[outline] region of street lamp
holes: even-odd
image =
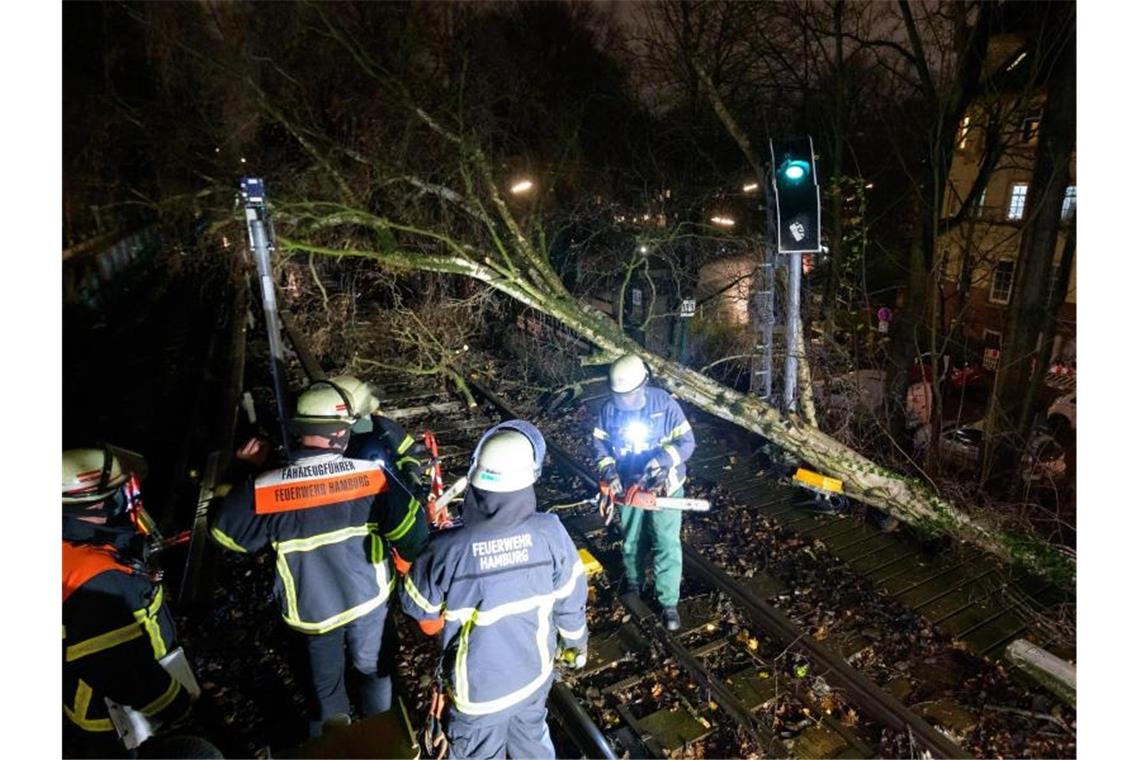
[[[751,182],[744,185],[742,189],[744,193],[750,193],[758,190],[759,184],[755,182]]]
[[[518,195],[530,191],[534,185],[532,181],[528,179],[524,179],[516,182],[511,186],[510,191],[513,194]]]
[[[730,217],[718,216],[713,216],[710,221],[714,224],[719,226],[730,227],[735,226],[735,220]]]

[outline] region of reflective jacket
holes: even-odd
[[[385,604],[394,581],[384,542],[390,542],[406,560],[415,558],[427,537],[427,525],[420,504],[403,489],[390,487],[380,466],[373,462],[346,458],[326,450],[302,449],[288,466],[271,469],[230,492],[210,519],[210,534],[219,545],[237,552],[255,552],[270,544],[277,554],[275,592],[283,619],[291,627],[306,634],[321,634],[341,626]]]
[[[435,534],[401,585],[402,609],[420,622],[442,618],[443,671],[454,708],[467,715],[489,715],[511,710],[550,683],[560,638],[564,647],[585,648],[587,637],[585,610],[587,591],[584,568],[573,542],[555,514],[536,514],[533,487],[510,493],[489,493],[476,488],[469,489],[464,499],[464,527]]]
[[[635,411],[623,411],[618,409],[612,400],[607,400],[600,410],[598,422],[593,432],[593,446],[596,465],[603,477],[615,470],[627,487],[640,478],[650,460],[656,459],[661,466],[667,468],[667,493],[673,493],[684,484],[686,476],[685,462],[690,458],[695,448],[695,440],[691,426],[677,401],[666,391],[649,386],[646,390],[646,402],[642,409]],[[645,435],[636,435],[639,427]]]
[[[184,687],[157,662],[176,646],[174,621],[164,603],[162,586],[134,556],[141,557],[134,527],[114,529],[65,518],[62,548],[63,609],[63,711],[67,719],[79,730],[92,733],[114,732],[105,698],[134,709],[159,722],[168,723],[184,715],[191,700]]]

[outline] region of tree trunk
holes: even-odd
[[[1019,442],[1027,441],[1027,434],[1036,398],[1031,396],[1030,371],[1033,362],[1046,363],[1049,346],[1041,353],[1039,339],[1049,317],[1047,285],[1056,248],[1061,210],[1066,189],[1070,181],[1069,164],[1075,145],[1076,115],[1075,25],[1064,22],[1072,8],[1066,3],[1049,8],[1053,17],[1046,28],[1059,26],[1056,36],[1064,39],[1048,88],[1047,100],[1039,129],[1038,146],[1026,206],[1026,225],[1021,238],[1012,296],[988,423],[991,434],[985,472],[994,481],[1017,482],[1009,476],[1018,462]]]
[[[280,250],[299,250],[337,257],[368,257],[397,269],[438,271],[472,277],[552,317],[614,357],[628,352],[640,356],[651,368],[662,387],[711,414],[766,437],[823,472],[843,480],[845,491],[855,498],[882,509],[919,528],[934,533],[947,533],[977,546],[1006,561],[1015,561],[1068,587],[1074,581],[1074,562],[1044,542],[1006,535],[988,527],[957,509],[916,479],[882,467],[804,422],[783,416],[769,404],[725,386],[688,367],[651,353],[619,330],[617,324],[599,310],[565,295],[541,291],[531,282],[508,276],[491,266],[458,256],[426,255],[396,250],[380,252],[324,248],[278,235]]]

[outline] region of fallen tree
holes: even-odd
[[[613,356],[631,352],[644,358],[663,387],[707,412],[764,436],[828,475],[841,479],[849,494],[929,533],[952,535],[1008,562],[1018,563],[1066,587],[1074,584],[1075,560],[1048,543],[1002,532],[963,512],[916,478],[884,468],[795,416],[785,416],[767,403],[720,384],[693,369],[650,352],[623,333],[609,316],[574,297],[552,268],[544,250],[532,242],[502,196],[483,151],[459,135],[449,131],[420,109],[417,115],[436,133],[457,147],[469,182],[463,193],[436,185],[430,190],[474,222],[463,237],[439,229],[413,224],[337,203],[294,203],[278,208],[291,230],[278,238],[280,249],[337,257],[365,257],[392,269],[429,271],[470,277],[555,319],[596,345],[602,353]],[[370,238],[386,242],[375,248],[358,247],[359,240]],[[336,240],[338,244],[315,242],[323,239]]]
[[[190,44],[185,20],[160,25],[153,17],[174,11],[160,4],[137,9],[152,42],[161,42],[185,64],[170,71],[189,71],[233,88],[233,101],[248,104],[277,138],[262,145],[262,163],[281,172],[270,176],[276,198],[302,199],[275,205],[279,251],[368,258],[391,270],[436,272],[472,278],[562,323],[611,357],[627,351],[642,356],[665,387],[701,409],[764,436],[816,468],[843,481],[849,494],[928,531],[950,535],[1071,587],[1075,571],[1074,558],[1045,542],[1007,534],[962,511],[913,477],[888,470],[799,419],[720,384],[690,368],[645,351],[610,318],[571,293],[551,261],[548,233],[554,228],[545,211],[565,208],[572,198],[601,197],[603,192],[584,180],[586,166],[575,157],[575,129],[587,122],[577,103],[587,102],[599,78],[592,76],[547,89],[526,78],[535,68],[513,58],[517,45],[455,46],[495,33],[495,13],[460,4],[414,5],[397,20],[415,26],[417,15],[432,16],[423,24],[433,35],[389,34],[389,44],[376,44],[377,35],[395,30],[387,4],[299,4],[281,18],[247,14],[238,5],[207,14],[197,6],[178,6],[177,14],[196,16],[205,31]],[[563,196],[508,203],[499,189],[509,171],[534,164],[563,181]],[[575,59],[559,59],[546,70],[576,73],[582,60],[595,61],[597,72],[609,71],[593,46],[582,41]],[[495,76],[467,76],[470,61],[490,58]],[[541,30],[550,26],[526,4],[512,9]],[[623,104],[593,120],[600,125],[628,110]],[[590,8],[565,5],[568,24]],[[530,131],[523,130],[512,116],[530,116]],[[552,46],[536,45],[531,56],[550,55]],[[453,29],[454,38],[438,35],[440,28]],[[432,114],[450,114],[445,124]]]

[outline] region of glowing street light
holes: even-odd
[[[643,245],[639,247],[639,252],[645,255],[648,251],[648,247],[644,245]]]
[[[528,179],[524,179],[517,182],[511,186],[510,191],[511,193],[516,195],[528,192],[532,189],[534,185],[532,181]]]
[[[758,190],[759,184],[755,182],[745,184],[742,189],[744,193],[749,193]]]
[[[735,225],[735,220],[729,217],[715,216],[710,220],[713,224],[726,227],[731,227]]]

